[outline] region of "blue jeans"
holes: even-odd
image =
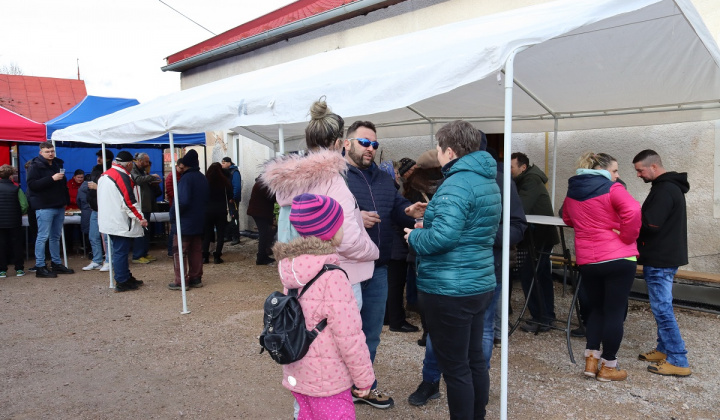
[[[58,208],[39,209],[35,211],[38,225],[38,231],[35,246],[36,267],[43,267],[46,265],[45,256],[45,247],[48,240],[52,263],[58,264],[62,264],[60,253],[60,243],[65,215],[63,206]]]
[[[92,261],[97,264],[103,264],[103,248],[102,239],[101,235],[99,231],[98,220],[98,214],[96,211],[92,211],[90,216],[89,229],[89,240],[91,245],[92,251],[93,256]]]
[[[371,278],[361,283],[362,297],[361,320],[362,318],[362,329],[366,337],[366,341],[370,354],[371,361],[374,361],[377,348],[380,342],[380,336],[383,326],[388,293],[387,270],[387,266],[376,266]],[[375,381],[372,388],[377,388],[377,381]]]
[[[434,353],[431,340],[429,333],[426,338],[425,356],[423,362],[423,367],[422,371],[423,381],[433,383],[439,382],[441,376],[441,372],[438,366],[437,359]]]
[[[128,256],[133,239],[128,237],[110,235],[112,246],[112,260],[115,283],[122,283],[128,280],[131,274],[129,269]]]
[[[673,280],[678,268],[658,268],[644,265],[643,272],[647,287],[650,305],[657,324],[657,350],[667,355],[667,362],[678,367],[690,367],[686,356],[687,352],[674,313],[672,303],[672,292]]]
[[[502,283],[497,283],[489,306],[485,313],[484,319],[482,344],[483,354],[487,364],[487,368],[490,369],[490,359],[491,359],[494,346],[495,330],[496,325],[495,324],[497,314],[496,310],[502,291]]]

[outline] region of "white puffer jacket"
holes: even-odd
[[[132,180],[128,172],[121,166],[114,163],[110,169],[103,173],[98,182],[98,222],[100,233],[126,237],[143,237],[143,229],[141,225],[143,218],[139,200],[139,190]]]

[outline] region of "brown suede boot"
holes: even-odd
[[[654,349],[645,353],[641,353],[638,357],[639,360],[649,362],[656,363],[665,360],[667,355]]]
[[[605,362],[603,361],[596,377],[597,380],[602,382],[619,381],[624,381],[627,377],[627,371],[619,369],[616,367],[612,368],[605,366]]]
[[[688,367],[679,367],[667,362],[666,359],[658,362],[647,367],[647,369],[649,372],[665,376],[687,377],[691,375],[691,369]]]
[[[585,375],[589,377],[595,378],[598,372],[598,366],[599,360],[591,355],[585,358],[586,363],[585,364],[584,376]]]

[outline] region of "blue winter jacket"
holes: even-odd
[[[206,204],[209,199],[209,187],[207,179],[200,171],[198,167],[191,167],[184,172],[178,183],[178,188],[177,195],[180,213],[181,231],[182,235],[200,235],[204,233],[204,227],[206,208]],[[175,222],[174,201],[170,209],[170,221]]]
[[[237,206],[241,201],[242,185],[241,177],[239,169],[236,165],[231,165],[228,169],[233,190],[233,194],[232,198]]]
[[[363,171],[353,166],[348,164],[347,181],[349,189],[355,197],[361,211],[376,211],[381,220],[370,229],[366,229],[371,239],[379,247],[379,258],[375,261],[376,266],[387,264],[391,257],[394,232],[392,224],[404,227],[413,227],[415,220],[405,214],[405,209],[412,204],[399,193],[391,176],[380,169],[376,164],[372,163],[371,167]]]
[[[459,159],[449,168],[443,168],[445,180],[429,203],[424,218],[424,229],[413,229],[409,237],[409,243],[417,253],[417,286],[422,292],[448,296],[469,296],[492,291],[496,285],[493,251],[493,246],[501,216],[501,195],[496,179],[496,164],[491,155],[483,151],[476,151]]]

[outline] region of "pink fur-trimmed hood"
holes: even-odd
[[[346,161],[340,153],[326,149],[315,152],[311,152],[304,156],[294,155],[283,156],[266,163],[261,180],[276,196],[277,201],[280,206],[290,205],[294,196],[300,193],[315,190],[319,186],[330,183],[339,174],[344,174],[347,170]]]

